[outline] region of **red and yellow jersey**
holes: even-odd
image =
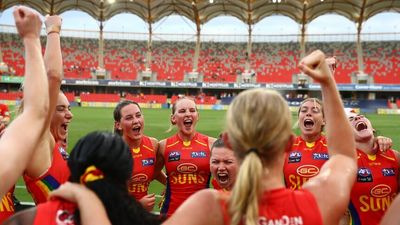
[[[68,153],[60,145],[56,143],[53,150],[53,157],[51,165],[49,169],[43,174],[37,178],[32,178],[24,174],[23,177],[27,188],[36,204],[42,203],[47,201],[49,193],[54,190],[58,188],[62,184],[69,180],[70,172],[67,163]]]
[[[325,136],[321,136],[317,141],[311,143],[305,142],[299,135],[293,144],[291,151],[288,152],[285,158],[284,169],[283,168],[286,187],[295,190],[301,189],[302,185],[308,180],[318,174],[322,166],[329,158],[326,140]]]
[[[139,200],[145,196],[148,192],[148,188],[150,183],[153,179],[156,162],[156,153],[150,138],[144,135],[138,148],[131,149],[132,156],[134,161],[134,166],[132,176],[128,184],[128,189],[130,194],[135,197],[136,200]]]
[[[0,224],[1,224],[7,219],[15,213],[13,197],[14,187],[16,186],[13,186],[3,197],[1,200],[0,207]]]
[[[164,159],[167,175],[167,187],[165,197],[161,211],[161,213],[169,217],[190,195],[202,189],[209,187],[210,177],[211,177],[209,160],[210,162],[210,151],[208,137],[197,132],[191,141],[184,141],[177,135],[172,136],[166,140],[166,145],[164,155]]]
[[[293,190],[282,188],[273,190],[264,192],[259,204],[259,211],[258,224],[290,224],[297,225],[304,224],[323,225],[322,217],[315,198],[308,190]],[[224,219],[224,224],[230,224],[230,216],[228,212],[228,206],[227,202],[226,193],[222,193],[220,202]]]
[[[75,222],[75,211],[77,210],[77,206],[73,203],[60,199],[55,199],[38,205],[36,209],[36,214],[32,225],[44,225],[42,224],[51,225],[72,225],[79,224]]]
[[[398,191],[398,185],[399,167],[393,150],[389,150],[384,153],[378,151],[376,155],[368,155],[358,149],[357,151],[358,169],[357,178],[351,192],[351,200],[349,205],[349,209],[351,218],[350,223],[355,225],[360,224],[367,224],[374,225],[379,223],[386,210],[388,209],[393,199],[396,195]]]

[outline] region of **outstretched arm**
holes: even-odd
[[[2,163],[0,163],[0,198],[4,195],[12,185],[14,185],[30,160],[34,149],[36,147],[43,132],[48,119],[49,106],[48,87],[48,83],[41,52],[40,35],[40,31],[42,23],[38,15],[26,7],[16,7],[13,14],[18,32],[23,41],[25,48],[25,76],[23,93],[24,95],[24,110],[8,127],[0,139],[0,159],[2,159]]]
[[[46,48],[44,56],[44,62],[49,85],[48,89],[49,103],[49,110],[50,108],[49,118],[46,125],[46,132],[41,143],[37,146],[29,166],[26,170],[26,174],[32,178],[36,178],[42,174],[51,166],[53,149],[50,143],[54,142],[53,138],[50,135],[50,125],[52,117],[56,108],[58,98],[62,79],[62,59],[60,41],[61,17],[55,15],[53,16],[46,16],[45,21],[47,37]]]
[[[303,187],[313,193],[318,203],[324,224],[337,224],[344,213],[347,207],[349,201],[351,188],[355,179],[357,166],[356,159],[355,144],[352,131],[344,112],[343,105],[333,77],[326,60],[323,52],[317,50],[304,58],[300,63],[299,68],[305,73],[321,84],[323,103],[324,101],[324,111],[327,124],[326,129],[330,159],[326,162],[317,176],[309,180]]]

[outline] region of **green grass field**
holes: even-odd
[[[89,108],[73,107],[72,111],[74,115],[74,119],[69,128],[69,152],[78,140],[78,139],[91,131],[98,130],[106,130],[111,131],[113,127],[112,108]],[[169,128],[169,122],[170,110],[164,109],[143,109],[145,118],[145,134],[156,138],[160,140],[172,135],[174,131],[168,133],[164,132]],[[373,124],[379,135],[387,136],[392,138],[394,143],[394,149],[400,149],[400,115],[384,115],[368,114],[367,116]],[[200,120],[197,126],[197,130],[202,133],[215,137],[223,130],[224,124],[225,111],[202,110],[204,111],[200,111]],[[29,195],[23,187],[24,183],[20,180],[17,185],[16,194],[21,201],[32,201]],[[156,181],[152,183],[150,191],[159,194],[162,192],[163,187]],[[294,120],[297,118],[294,114]],[[297,129],[294,133],[298,133]],[[158,211],[157,206],[155,210]]]

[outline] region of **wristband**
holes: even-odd
[[[50,26],[46,28],[46,32],[48,36],[49,34],[53,33],[58,33],[59,35],[61,28],[62,27],[54,25],[50,25]]]

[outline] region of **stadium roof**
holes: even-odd
[[[173,14],[178,14],[186,17],[198,25],[203,24],[216,17],[222,15],[228,15],[233,16],[248,24],[254,24],[266,17],[277,14],[288,16],[300,24],[305,25],[317,17],[326,13],[336,13],[341,15],[356,23],[361,24],[369,18],[383,11],[389,11],[400,12],[400,0],[113,0],[114,4],[109,0],[0,0],[0,12],[13,6],[21,4],[30,6],[43,14],[59,14],[71,10],[80,10],[87,13],[99,21],[104,21],[109,19],[115,15],[122,13],[131,13],[138,16],[148,23],[155,23],[163,18]]]

